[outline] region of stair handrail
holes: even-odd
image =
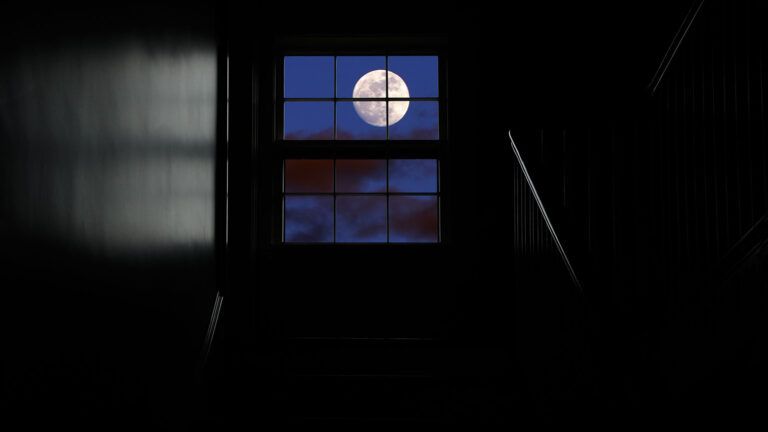
[[[582,295],[583,293],[582,285],[575,271],[548,215],[531,177],[524,162],[520,152],[513,138],[511,130],[509,130],[508,134],[511,144],[512,149],[520,166],[529,188],[536,202],[540,212],[551,235],[555,243],[559,253],[568,271],[570,278],[579,290]]]

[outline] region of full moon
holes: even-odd
[[[388,96],[398,98],[409,98],[409,90],[404,80],[398,75],[390,71],[385,76],[386,70],[373,70],[362,76],[355,85],[353,91],[353,98],[387,98],[386,86],[388,80],[389,88]],[[360,118],[372,126],[383,127],[387,125],[386,101],[354,101],[353,105]],[[390,101],[388,113],[389,125],[393,125],[402,119],[409,107],[409,101]]]

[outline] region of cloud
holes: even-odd
[[[381,141],[386,137],[385,133],[382,133],[383,129],[374,129],[370,127],[366,127],[366,129],[364,130],[340,129],[342,128],[337,129],[337,140],[374,140]]]
[[[439,128],[436,124],[429,127],[423,128],[404,129],[390,128],[390,139],[401,140],[434,140],[439,139]]]
[[[389,166],[389,188],[390,192],[429,193],[437,192],[437,161],[434,159],[395,159],[390,161]]]
[[[390,139],[395,140],[434,140],[439,139],[439,126],[435,124],[428,127],[410,129],[406,127],[398,127],[400,123],[390,127]],[[347,129],[338,128],[336,131],[336,140],[382,140],[383,136],[379,129],[370,129],[358,131]],[[333,128],[327,128],[319,131],[311,131],[301,130],[289,132],[284,135],[284,140],[314,140],[318,141],[329,140],[333,140]]]
[[[336,201],[336,242],[385,242],[387,238],[387,196],[361,195],[359,196],[337,196]],[[285,241],[290,242],[300,242],[309,243],[334,241],[333,197],[328,196],[287,196],[285,206]],[[389,212],[390,242],[438,242],[438,209],[436,196],[396,196],[390,196]]]
[[[337,212],[336,219],[337,241],[342,242],[386,242],[386,214],[387,198],[383,196],[341,196],[337,198],[336,207]]]
[[[329,196],[286,196],[285,201],[285,242],[333,242],[333,198]]]
[[[386,161],[382,160],[347,160],[339,159],[336,165],[336,182],[337,192],[386,192]]]
[[[392,196],[390,203],[390,240],[394,242],[436,242],[438,229],[437,197],[431,196]]]
[[[302,129],[289,132],[284,135],[285,140],[333,140],[333,127],[327,128],[321,130],[309,131]]]
[[[333,192],[333,160],[300,160],[294,159],[285,161],[285,192],[292,193],[308,193]]]

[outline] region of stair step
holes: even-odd
[[[276,390],[275,400],[279,406],[287,407],[282,414],[287,418],[314,419],[346,418],[351,419],[370,419],[381,418],[414,419],[443,418],[449,413],[450,391],[444,380],[435,377],[421,376],[401,376],[383,375],[373,376],[348,375],[339,376],[294,377],[283,380]]]
[[[445,342],[433,339],[331,338],[296,338],[273,341],[269,346],[264,348],[264,352],[269,352],[271,368],[277,375],[286,376],[298,375],[302,376],[363,375],[415,376],[441,374],[446,368]]]

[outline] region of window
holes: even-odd
[[[437,243],[441,242],[440,223],[440,151],[442,147],[439,65],[437,56],[292,56],[282,56],[279,85],[282,89],[278,102],[278,141],[282,178],[280,194],[281,204],[281,238],[283,243]]]

